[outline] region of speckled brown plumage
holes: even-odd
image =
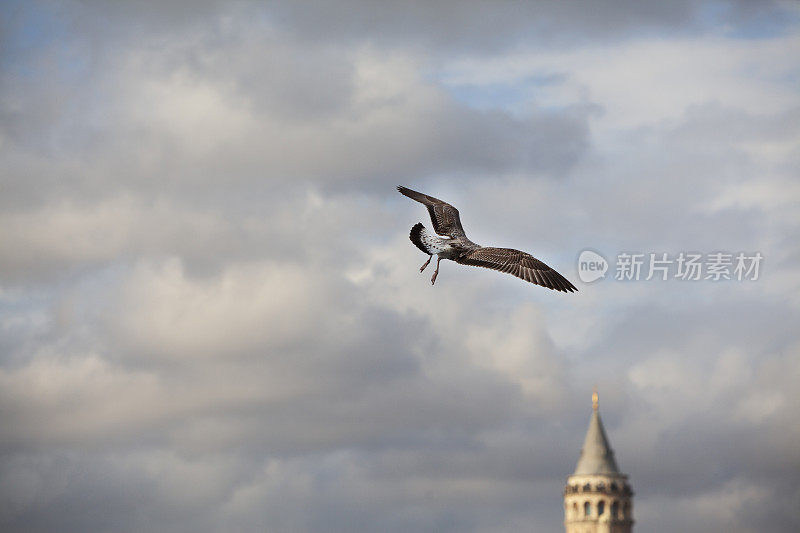
[[[462,227],[458,210],[446,202],[399,185],[398,192],[427,206],[436,235],[428,233],[420,222],[411,229],[410,239],[419,249],[430,256],[420,271],[426,268],[433,255],[437,255],[437,266],[431,281],[435,284],[440,259],[449,259],[461,264],[482,267],[508,273],[526,281],[554,290],[565,292],[574,292],[578,289],[564,277],[546,264],[525,252],[509,248],[483,247],[469,240]]]

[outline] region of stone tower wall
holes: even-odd
[[[569,477],[564,492],[565,518],[564,522],[566,533],[631,533],[633,524],[632,490],[627,482],[627,476],[619,474],[615,475],[600,474],[591,476],[583,475],[574,475]]]

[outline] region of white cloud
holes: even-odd
[[[311,324],[319,322],[314,318],[327,311],[318,302],[329,300],[322,276],[312,274],[306,266],[272,263],[256,263],[227,267],[220,275],[204,279],[188,279],[178,259],[171,259],[159,264],[141,264],[125,284],[121,298],[111,320],[114,328],[118,328],[122,338],[145,356],[151,354],[172,357],[227,357],[254,350],[269,351],[284,348],[292,341],[303,337]]]
[[[594,117],[593,128],[599,135],[676,120],[691,106],[712,103],[728,106],[756,114],[774,114],[796,106],[800,101],[786,78],[796,75],[797,66],[789,51],[800,46],[798,37],[791,35],[755,41],[714,36],[679,39],[648,38],[601,45],[594,44],[568,51],[552,51],[512,52],[503,57],[484,61],[471,59],[454,62],[446,68],[443,82],[451,87],[499,84],[527,85],[531,106],[560,107],[590,103],[599,105],[604,112]],[[528,85],[528,79],[550,77],[549,83]]]
[[[93,267],[130,255],[144,253],[164,254],[170,251],[180,250],[189,255],[196,255],[199,250],[219,246],[221,241],[234,238],[232,224],[213,212],[188,208],[184,205],[161,200],[149,203],[131,195],[124,195],[93,202],[81,202],[71,199],[65,199],[32,209],[11,211],[0,214],[0,261],[6,277],[12,280],[30,277],[49,277],[64,271]]]

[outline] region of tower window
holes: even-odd
[[[619,505],[618,501],[613,501],[611,508],[611,514],[613,518],[618,518],[619,512]]]
[[[584,515],[586,516],[590,516],[591,512],[591,506],[590,502],[586,501],[584,504]]]
[[[600,501],[598,504],[597,509],[598,507],[598,516],[603,515],[605,511],[605,503],[604,501]]]
[[[583,491],[586,492],[590,491],[591,489],[591,485],[588,483],[586,483],[583,487]]]

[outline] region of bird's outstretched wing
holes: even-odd
[[[554,290],[566,292],[574,292],[578,289],[557,272],[541,261],[522,251],[506,248],[483,247],[468,251],[456,259],[458,263],[468,265],[484,267],[508,273],[532,283],[546,287]]]
[[[466,237],[465,233],[462,227],[458,210],[453,206],[441,200],[399,185],[397,188],[400,193],[427,206],[432,222],[434,230],[437,234],[449,236],[455,238],[462,238]]]

